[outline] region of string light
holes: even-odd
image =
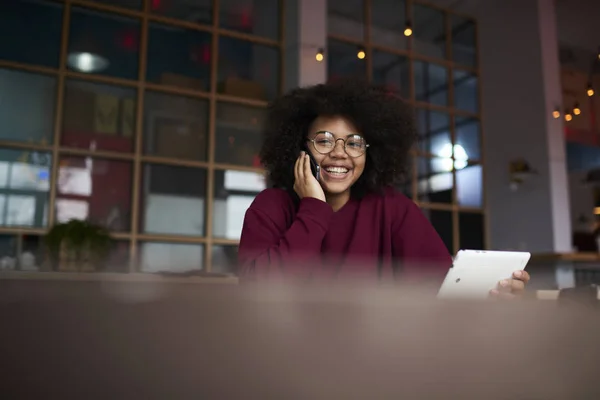
[[[315,56],[316,60],[316,61],[320,62],[323,61],[324,57],[324,50],[321,48],[319,48]]]
[[[411,22],[408,20],[407,19],[405,26],[404,35],[407,37],[411,36],[413,33]]]
[[[565,115],[564,117],[567,122],[571,121],[573,117],[572,117],[571,113],[567,110],[565,111]]]
[[[587,94],[590,98],[591,97],[593,96],[595,92],[594,91],[592,84],[590,83],[589,85],[588,83]]]
[[[557,109],[555,109],[552,114],[554,119],[556,119],[560,118],[561,115],[559,110]]]
[[[581,110],[578,103],[575,103],[573,110],[573,114],[576,116],[580,115],[581,114]]]
[[[357,57],[360,59],[364,59],[366,57],[366,53],[365,53],[364,49],[360,48],[357,54]]]

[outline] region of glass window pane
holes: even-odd
[[[67,65],[71,70],[84,73],[102,74],[125,79],[138,79],[139,43],[140,25],[138,20],[110,14],[98,12],[76,7],[72,7],[69,35],[69,41]]]
[[[453,225],[452,212],[443,210],[436,210],[424,208],[422,210],[429,220],[443,241],[447,248],[450,253],[454,255],[453,235]]]
[[[0,39],[0,59],[57,68],[59,64],[63,6],[59,3],[48,1],[24,0],[5,0],[0,2]]]
[[[144,0],[91,0],[91,1],[108,5],[137,10],[141,9]],[[150,3],[154,6],[156,4],[161,4],[161,0],[160,2],[155,0]]]
[[[453,187],[452,166],[451,151],[446,158],[438,157],[434,158],[424,157],[419,157],[417,161],[417,172],[418,202],[445,203],[449,204],[453,202]]]
[[[455,70],[453,71],[454,91],[454,107],[458,109],[474,113],[477,113],[479,109],[478,98],[478,80],[476,76],[465,71]]]
[[[218,92],[222,94],[259,100],[271,100],[279,94],[280,87],[279,82],[279,52],[276,48],[257,44],[247,41],[226,37],[219,37],[218,87]]]
[[[89,220],[94,223],[105,227],[113,231],[130,231],[130,226],[132,183],[132,164],[128,162],[87,157],[67,157],[63,156],[60,160],[57,187],[56,212],[56,222],[66,222],[71,219]]]
[[[362,48],[355,45],[328,39],[328,54],[327,58],[328,78],[331,80],[342,78],[355,77],[361,79],[366,79],[366,63],[364,58],[360,59],[358,55]]]
[[[385,85],[389,89],[398,94],[405,99],[410,99],[410,73],[408,59],[404,56],[400,56],[379,51],[373,51],[373,75],[372,79],[375,84]]]
[[[4,69],[0,69],[0,128],[0,139],[4,140],[42,144],[52,144],[56,96],[56,78],[49,76]]]
[[[180,159],[203,161],[207,159],[208,124],[208,101],[194,98],[164,94],[156,92],[147,92],[145,96],[144,127],[144,154]]]
[[[139,266],[140,272],[153,273],[178,273],[194,271],[203,269],[203,260],[204,246],[200,244],[184,244],[172,243],[146,242],[140,244],[140,264]]]
[[[220,19],[219,23],[221,28],[229,29],[245,33],[252,34],[272,39],[279,39],[279,25],[280,17],[279,0],[219,0]]]
[[[469,249],[478,250],[486,248],[485,243],[484,214],[478,213],[471,213],[461,212],[459,215],[459,227],[460,249]]]
[[[211,34],[204,32],[155,24],[150,24],[147,60],[148,60],[146,79],[151,82],[194,90],[205,91],[209,90],[210,81],[211,51]]]
[[[75,80],[68,80],[66,84],[64,104],[63,128],[60,142],[63,146],[94,150],[105,150],[121,152],[131,152],[134,147],[136,104],[136,89],[87,82]]]
[[[213,206],[213,236],[216,237],[236,240],[240,238],[245,213],[257,194],[266,188],[266,180],[264,174],[244,171],[226,170],[226,171],[219,170],[215,172],[215,196]]]
[[[159,165],[144,165],[143,170],[143,176],[140,217],[140,230],[145,233],[202,236],[205,232],[206,171],[202,169]]]
[[[422,55],[441,59],[446,58],[447,53],[446,48],[446,33],[444,12],[421,4],[413,4],[414,24],[414,39],[413,43],[415,52]]]
[[[464,150],[469,160],[481,160],[481,137],[480,124],[479,120],[472,118],[455,116],[455,126],[456,144],[461,146]]]
[[[406,22],[406,2],[402,0],[388,1],[390,0],[371,0],[371,17],[372,21],[371,30],[371,42],[379,45],[404,49],[407,47],[408,39],[404,34]]]
[[[456,170],[456,178],[457,200],[459,205],[466,207],[472,207],[479,208],[483,207],[483,175],[482,166],[478,164],[468,163],[459,164],[458,158],[455,162]]]
[[[475,21],[455,15],[451,15],[452,31],[452,57],[454,62],[460,64],[472,67],[477,66],[477,53],[476,38]]]
[[[217,109],[216,132],[216,146],[215,161],[219,163],[223,163],[257,167],[262,166],[259,157],[259,152],[262,145],[262,131],[266,116],[266,109],[262,108],[246,106],[228,103],[218,103]]]
[[[364,0],[327,0],[328,10],[327,23],[328,29],[328,33],[359,40],[364,40],[365,23],[364,18]]]
[[[50,175],[52,158],[50,153],[35,151],[0,149],[0,226],[16,226],[45,228],[47,223],[47,212],[50,183]]]
[[[437,156],[444,157],[444,152],[448,152],[447,147],[451,145],[450,122],[450,118],[448,114],[426,109],[417,109],[417,119],[419,134],[419,150],[425,153]]]
[[[435,64],[415,60],[414,65],[415,93],[417,101],[425,102],[436,105],[443,106],[448,106],[448,72],[445,67]]]
[[[107,258],[101,267],[102,272],[128,273],[130,269],[130,242],[122,240],[115,240],[112,244],[110,253]]]
[[[228,245],[212,245],[212,261],[211,272],[218,273],[235,274],[237,271],[238,246]]]
[[[150,2],[150,12],[173,18],[185,19],[186,21],[201,24],[211,24],[213,11],[212,6],[212,0],[172,0],[166,1],[154,0]]]
[[[17,255],[18,249],[18,237],[15,235],[0,234],[0,271],[13,270],[19,270],[21,266],[19,262],[20,257]],[[25,256],[25,262],[26,266],[35,266],[35,261],[31,262],[31,257]],[[36,270],[32,268],[29,270]]]

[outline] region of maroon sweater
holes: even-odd
[[[412,201],[402,194],[390,189],[383,195],[368,195],[360,200],[352,199],[335,213],[327,203],[313,198],[304,198],[297,204],[288,192],[280,189],[267,189],[259,194],[246,212],[239,249],[240,276],[244,279],[257,279],[287,277],[320,279],[349,278],[379,278],[400,272],[402,276],[427,275],[444,276],[452,262],[450,254],[435,230],[417,206]]]

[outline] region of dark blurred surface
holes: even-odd
[[[558,307],[555,301],[443,303],[426,294],[400,287],[372,289],[339,285],[325,288],[270,287],[186,284],[2,280],[0,284],[0,348],[1,360],[0,399],[42,398],[81,399],[393,399],[591,399],[600,397],[597,375],[600,356],[598,315],[586,307]]]

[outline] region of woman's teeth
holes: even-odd
[[[348,169],[343,167],[329,167],[325,170],[329,173],[334,174],[338,174],[342,175],[347,173],[348,171]]]

